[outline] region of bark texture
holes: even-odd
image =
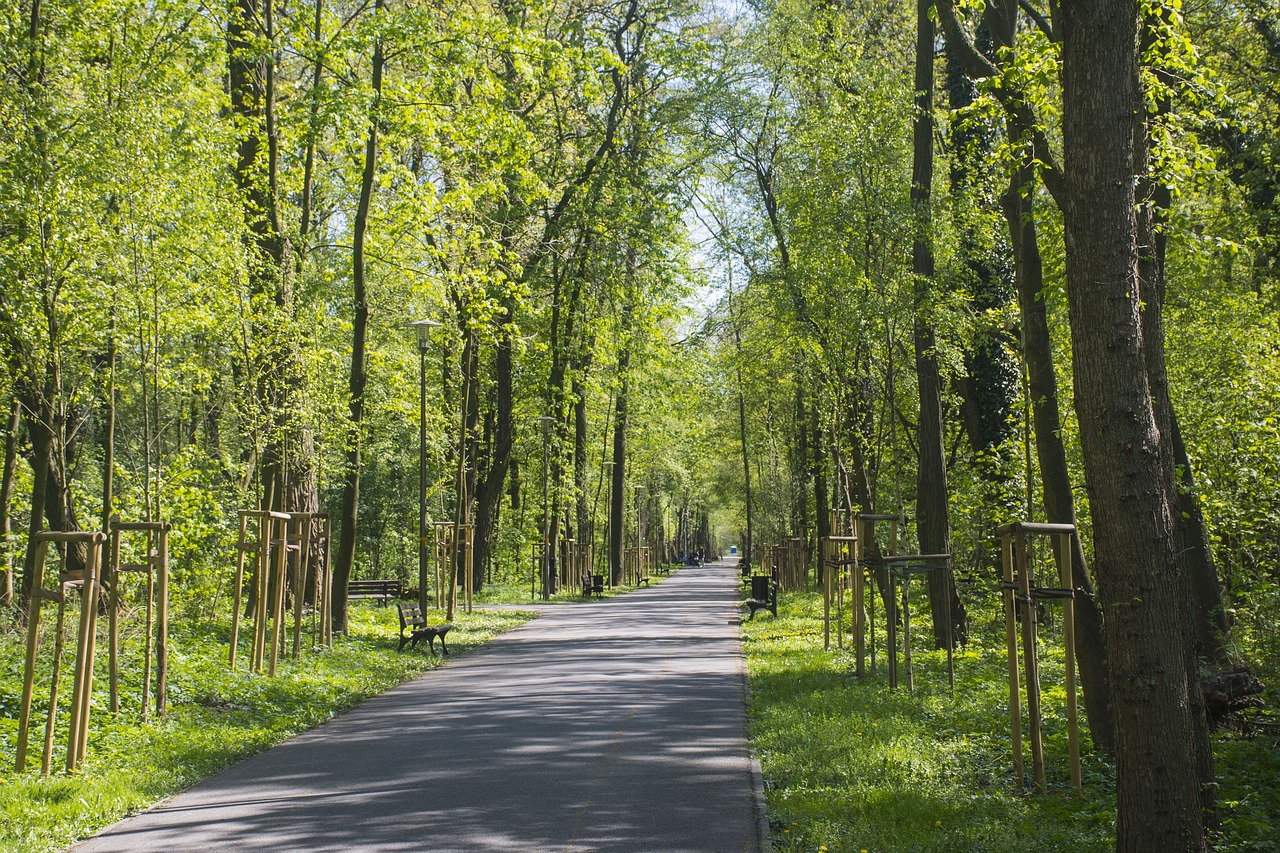
[[[339,541],[333,569],[335,591],[333,620],[335,630],[345,632],[347,623],[347,585],[353,574],[355,558],[361,472],[361,452],[365,391],[368,381],[366,346],[369,315],[366,273],[365,246],[377,167],[379,122],[378,112],[385,61],[381,39],[375,42],[371,64],[371,81],[373,93],[357,209],[353,227],[352,271],[353,303],[351,361],[348,388],[349,416],[346,461],[341,499]],[[376,0],[375,13],[382,9],[382,0]]]
[[[942,404],[942,381],[936,353],[936,343],[929,312],[930,292],[935,270],[930,206],[933,175],[933,137],[934,25],[930,17],[931,1],[918,0],[915,76],[915,118],[913,130],[913,168],[911,192],[915,221],[915,235],[912,252],[916,303],[914,337],[915,360],[920,406],[917,437],[919,457],[918,463],[916,517],[921,553],[951,553]],[[966,635],[966,616],[952,577],[940,571],[928,574],[930,603],[935,644],[940,648],[954,645]],[[949,608],[952,631],[949,637],[945,628]]]
[[[1066,265],[1074,363],[1074,377],[1084,465],[1094,524],[1096,571],[1105,618],[1116,747],[1118,851],[1202,851],[1206,849],[1200,780],[1203,731],[1195,717],[1204,713],[1190,642],[1190,588],[1177,550],[1176,489],[1171,436],[1165,433],[1146,364],[1162,341],[1144,339],[1141,285],[1138,272],[1138,228],[1133,177],[1142,163],[1134,142],[1145,109],[1138,74],[1137,38],[1138,8],[1131,0],[1070,0],[1062,5]]]

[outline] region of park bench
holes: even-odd
[[[436,638],[440,639],[443,654],[448,655],[446,636],[453,624],[428,625],[418,604],[398,603],[400,634],[398,652],[408,645],[415,649],[420,640],[427,639],[434,654],[434,643]]]
[[[751,597],[744,602],[750,611],[749,621],[754,619],[757,610],[766,609],[773,615],[777,617],[777,601],[778,585],[775,579],[768,576],[751,576]]]
[[[398,580],[371,579],[367,580],[351,580],[348,585],[348,599],[377,599],[381,605],[385,605],[388,601],[399,599],[403,593],[402,583]]]
[[[582,593],[584,597],[589,596],[594,594],[598,597],[604,593],[604,576],[597,574],[589,575],[585,573],[582,577]]]

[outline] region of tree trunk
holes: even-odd
[[[274,0],[230,0],[227,26],[228,84],[232,112],[243,131],[237,142],[237,159],[233,175],[243,203],[250,292],[267,297],[278,311],[273,315],[254,317],[253,338],[260,350],[253,357],[248,378],[255,386],[260,419],[268,425],[261,456],[260,478],[264,509],[285,509],[285,439],[293,419],[286,412],[292,359],[278,333],[289,298],[284,277],[285,239],[279,214],[278,183],[279,144],[275,112],[275,57],[271,51],[261,51],[261,40],[274,40]]]
[[[917,437],[919,454],[916,514],[919,543],[922,553],[937,554],[951,552],[947,491],[945,444],[941,402],[942,385],[932,321],[929,317],[934,263],[932,244],[931,189],[933,177],[933,131],[934,27],[930,16],[931,0],[918,0],[915,75],[915,118],[913,130],[914,151],[911,196],[914,211],[913,270],[915,277],[915,310],[914,347],[920,406]],[[967,635],[967,618],[951,575],[941,572],[929,572],[929,596],[935,643],[939,649],[953,646]],[[947,636],[948,608],[953,632]]]
[[[52,420],[51,413],[44,411],[44,407],[36,408],[38,401],[34,399],[25,399],[23,403],[27,431],[31,444],[30,462],[33,475],[28,532],[21,589],[22,601],[29,600],[32,590],[37,534],[45,529],[44,525],[54,442],[54,433],[50,426]]]
[[[4,562],[0,567],[4,579],[0,583],[0,607],[6,607],[14,603],[14,567],[11,536],[11,518],[10,505],[12,497],[18,449],[18,437],[20,426],[20,405],[16,395],[10,402],[10,411],[6,423],[3,464],[3,473],[0,479],[0,560]]]
[[[625,343],[618,357],[618,376],[619,386],[615,401],[615,416],[613,438],[613,462],[611,478],[609,536],[609,571],[612,585],[620,585],[623,580],[623,561],[625,509],[625,475],[627,444],[628,398],[628,373],[630,358],[630,346]],[[624,305],[622,316],[623,334],[627,334],[631,313],[631,305]]]
[[[333,616],[334,630],[345,632],[347,628],[347,585],[353,575],[358,517],[364,401],[367,377],[366,341],[369,315],[367,293],[365,249],[370,207],[374,191],[377,166],[379,113],[384,61],[381,37],[375,40],[371,63],[373,100],[369,112],[369,124],[358,204],[353,226],[352,272],[353,294],[353,315],[351,361],[349,379],[349,417],[345,471],[341,498],[339,543],[333,570],[335,588],[342,591],[333,598]],[[374,8],[375,18],[383,7],[383,0],[376,0]]]
[[[1162,346],[1148,348],[1148,370],[1165,434],[1171,436],[1178,474],[1177,515],[1181,554],[1187,570],[1194,603],[1197,655],[1222,668],[1228,661],[1228,631],[1217,572],[1188,454],[1169,393]],[[1144,339],[1163,339],[1163,307],[1166,295],[1167,215],[1172,203],[1170,187],[1148,175],[1150,129],[1164,122],[1172,107],[1168,91],[1157,93],[1154,110],[1143,112],[1146,120],[1139,125],[1141,136],[1136,141],[1141,162],[1140,199],[1138,210],[1139,244],[1139,270],[1146,307],[1142,315]],[[1163,48],[1158,46],[1157,31],[1172,24],[1158,11],[1144,15],[1141,38],[1142,55],[1149,57],[1158,81],[1170,91],[1181,85],[1178,74],[1166,68]]]
[[[1023,356],[1027,364],[1035,446],[1041,479],[1042,498],[1047,522],[1077,524],[1072,487],[1062,433],[1055,368],[1045,302],[1042,297],[1044,282],[1036,228],[1032,187],[1034,167],[1028,160],[1013,174],[1008,192],[1002,198],[1015,264],[1015,277],[1019,298]],[[1109,753],[1115,749],[1106,671],[1106,649],[1102,617],[1079,534],[1072,537],[1071,568],[1075,597],[1076,651],[1087,719],[1095,746]]]
[[[805,388],[807,384],[807,370],[797,371],[795,386],[795,432],[796,450],[793,459],[794,480],[796,487],[794,514],[795,518],[795,535],[801,539],[806,552],[809,546],[809,532],[811,528],[809,518],[809,495],[811,463],[808,439],[809,421],[805,399]],[[821,565],[818,579],[821,580]]]
[[[750,572],[753,556],[753,499],[745,398],[745,388],[741,364],[743,354],[738,314],[734,312],[732,281],[732,263],[728,264],[729,281],[728,305],[738,363],[736,367],[739,431],[744,475],[745,503],[745,543],[742,554],[743,569]]]
[[[1171,191],[1151,175],[1150,128],[1162,120],[1171,107],[1166,92],[1156,92],[1156,111],[1142,110],[1142,119],[1134,122],[1135,173],[1139,175],[1136,214],[1137,270],[1140,287],[1140,321],[1147,375],[1157,427],[1176,469],[1186,456],[1172,402],[1165,363],[1163,313],[1165,298],[1165,216],[1172,203]],[[1177,535],[1176,552],[1180,557],[1190,593],[1187,679],[1199,688],[1203,685],[1198,663],[1202,656],[1221,664],[1227,659],[1225,614],[1221,604],[1221,595],[1207,534],[1194,490],[1182,490],[1177,473],[1172,483],[1173,516]],[[1206,828],[1217,828],[1216,790],[1208,723],[1201,690],[1195,690],[1190,697],[1203,815]],[[1168,23],[1144,18],[1139,56],[1151,55],[1144,47],[1152,40],[1153,28]],[[1177,80],[1161,65],[1159,56],[1155,72],[1166,86],[1177,86]],[[1189,467],[1181,471],[1182,478],[1191,478]]]
[[[826,456],[822,450],[821,414],[819,404],[819,396],[816,392],[809,411],[810,446],[810,470],[815,500],[815,562],[819,568],[819,573],[826,570],[822,558],[821,543],[822,539],[832,534],[830,527],[830,504],[827,477]]]
[[[473,590],[479,590],[483,584],[483,570],[490,556],[494,531],[514,442],[513,340],[516,304],[514,296],[503,301],[502,311],[495,320],[500,330],[495,356],[496,406],[493,440],[489,458],[488,470],[476,489],[475,535],[473,561]]]
[[[588,482],[588,448],[587,389],[580,373],[576,371],[573,383],[574,405],[574,447],[573,451],[576,535],[580,543],[594,544],[594,530],[587,498]]]
[[[1178,550],[1173,442],[1161,430],[1147,367],[1147,347],[1161,347],[1161,339],[1144,340],[1133,176],[1142,165],[1134,147],[1145,110],[1138,74],[1137,5],[1129,0],[1069,0],[1063,3],[1062,52],[1066,264],[1077,412],[1095,537],[1095,565],[1106,626],[1108,665],[1116,738],[1117,850],[1200,853],[1206,849],[1199,757],[1206,748],[1195,718],[1202,705],[1190,640],[1190,589]]]
[[[108,386],[106,395],[103,428],[101,437],[103,458],[102,473],[102,495],[101,530],[105,532],[110,531],[110,522],[114,500],[113,490],[114,484],[114,440],[116,417],[116,365],[117,355],[116,332],[116,313],[114,299],[109,322],[108,345],[105,368],[108,375]],[[106,578],[110,559],[110,548],[102,548],[99,570],[99,578]]]

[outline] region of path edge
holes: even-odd
[[[745,656],[744,634],[742,628],[741,610],[737,609],[737,620],[739,655],[739,673],[742,685],[744,720],[746,724],[746,735],[747,758],[752,786],[753,810],[755,814],[757,842],[758,850],[762,853],[771,853],[772,850],[762,768],[751,742],[750,733],[750,711],[751,689],[749,673]]]

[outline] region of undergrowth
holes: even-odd
[[[303,654],[297,662],[282,657],[275,678],[250,674],[243,669],[248,650],[242,644],[237,671],[227,669],[228,623],[174,624],[171,628],[167,717],[143,725],[139,720],[141,681],[141,628],[127,624],[122,665],[121,714],[113,719],[108,709],[105,648],[99,643],[87,760],[74,775],[63,773],[71,653],[65,657],[52,776],[39,775],[53,643],[43,643],[36,690],[27,773],[14,773],[25,636],[12,631],[0,633],[0,851],[34,853],[59,849],[195,783],[225,767],[324,722],[363,700],[442,663],[423,648],[396,653],[398,624],[395,607],[351,607],[349,637],[336,637],[332,650]],[[527,612],[478,612],[458,615],[448,638],[451,652],[460,654],[529,619]]]
[[[498,604],[514,604],[537,603],[542,601],[540,587],[533,589],[528,579],[514,580],[508,578],[487,581],[481,590],[474,595],[473,602],[474,606],[482,606]],[[670,575],[654,573],[649,579],[649,583],[640,587],[621,585],[611,587],[607,585],[600,596],[582,596],[580,586],[573,584],[565,584],[548,600],[552,603],[576,603],[621,595],[646,586],[655,586],[665,580]],[[675,572],[680,566],[667,566],[668,572]],[[462,596],[461,592],[458,598],[461,602]]]
[[[743,625],[751,688],[750,737],[762,766],[773,846],[780,853],[839,851],[881,853],[1019,853],[1047,851],[1100,852],[1114,849],[1114,768],[1107,757],[1092,750],[1082,712],[1083,792],[1070,789],[1060,637],[1051,629],[1042,638],[1040,650],[1049,794],[1038,796],[1014,782],[1007,702],[1008,686],[1002,624],[974,625],[975,638],[955,658],[955,696],[949,692],[943,653],[927,651],[927,618],[918,620],[914,647],[915,691],[889,690],[882,632],[877,674],[857,678],[852,650],[822,649],[821,598],[809,593],[783,593],[777,619],[765,615]],[[1236,853],[1280,850],[1280,753],[1275,738],[1242,739],[1222,735],[1214,739],[1224,827],[1214,849]],[[1029,745],[1023,741],[1027,770],[1030,775]]]

